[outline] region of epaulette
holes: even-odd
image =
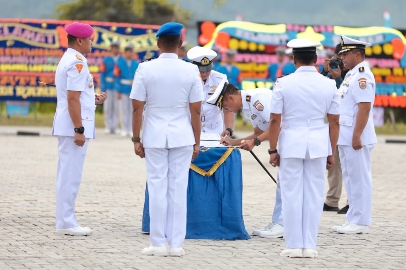
[[[246,101],[249,102],[250,102],[251,98],[251,96],[249,95],[246,96]]]
[[[155,59],[157,59],[153,57],[153,58],[146,59],[141,62],[142,63],[150,61]]]
[[[359,67],[359,72],[364,72],[365,70],[365,68],[363,67]]]

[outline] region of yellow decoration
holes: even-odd
[[[46,27],[47,29],[47,24],[46,23],[42,23],[41,26],[41,27],[45,29]]]
[[[382,49],[380,45],[377,44],[373,46],[372,49],[373,53],[376,55],[380,55],[382,53]]]
[[[240,40],[239,43],[239,49],[243,50],[247,50],[248,46],[248,42],[245,40]]]
[[[392,56],[393,52],[393,48],[392,44],[388,43],[387,43],[383,45],[383,50],[386,55],[388,55]]]
[[[233,148],[228,148],[222,156],[212,167],[209,171],[206,171],[200,168],[193,164],[190,165],[190,169],[203,176],[212,176],[215,172],[226,160],[229,157],[233,150],[236,150]]]
[[[264,51],[265,49],[265,45],[263,44],[258,44],[258,48],[257,46],[258,51]]]
[[[297,38],[300,38],[307,39],[315,43],[320,43],[325,39],[324,35],[315,32],[312,26],[307,26],[304,32],[299,33],[297,34]],[[322,48],[324,47],[319,47]]]
[[[397,96],[396,92],[393,92],[392,95],[392,97],[396,97]]]
[[[239,44],[238,40],[234,38],[233,38],[229,40],[229,44],[228,44],[230,49],[238,50]]]
[[[257,44],[254,42],[250,42],[248,47],[250,51],[257,51]]]
[[[372,54],[372,48],[370,47],[366,47],[365,50],[365,55],[367,56],[371,56]]]

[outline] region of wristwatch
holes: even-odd
[[[233,136],[233,129],[229,128],[225,129],[228,130],[230,134],[229,136],[231,136],[229,137]]]
[[[278,152],[277,149],[273,150],[268,149],[268,154],[270,155]]]
[[[131,140],[133,142],[141,142],[141,138],[139,137],[132,137]]]
[[[75,128],[74,127],[74,132],[79,134],[83,134],[85,130],[86,129],[82,126],[83,127]]]
[[[254,143],[257,147],[258,146],[262,143],[261,142],[256,136],[254,139]]]

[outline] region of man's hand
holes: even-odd
[[[193,146],[193,150],[192,159],[193,160],[198,156],[200,148],[200,145],[196,144]]]
[[[95,97],[95,103],[96,105],[100,105],[104,103],[104,102],[107,98],[107,94],[104,92],[99,93],[101,94],[96,94]]]
[[[230,131],[229,130],[225,130],[221,133],[221,137],[223,138],[227,136],[230,136]]]
[[[362,143],[361,138],[357,136],[353,136],[352,141],[352,146],[354,150],[358,150],[362,148],[363,147]]]
[[[331,155],[327,157],[327,160],[326,169],[329,170],[333,167],[335,162],[334,157],[335,156]]]
[[[280,166],[280,157],[278,153],[274,153],[270,155],[270,159],[269,163],[274,167],[276,166]]]
[[[253,139],[251,140],[245,140],[241,141],[240,148],[248,151],[251,151],[255,146],[254,140]]]
[[[135,154],[139,156],[140,158],[144,158],[145,156],[144,148],[142,143],[140,142],[135,142],[134,144],[134,148]]]
[[[334,79],[336,79],[341,76],[341,71],[342,73],[340,66],[337,67],[337,71],[336,71],[329,66],[328,67],[328,71]]]
[[[84,134],[75,133],[74,138],[74,143],[78,146],[82,147],[85,144],[86,138]]]
[[[230,137],[225,137],[220,140],[220,144],[222,144],[226,146],[234,146],[236,142],[236,140],[235,140]]]
[[[117,99],[120,100],[122,95],[120,92],[117,92]]]

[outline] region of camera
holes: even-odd
[[[340,67],[341,72],[342,71],[344,66],[343,61],[341,59],[338,58],[330,60],[329,65],[332,69]]]

